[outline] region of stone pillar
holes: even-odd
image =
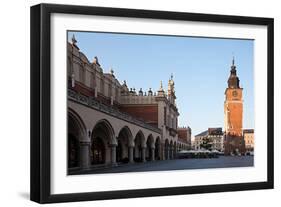
[[[167,158],[165,159],[169,160],[170,158],[170,150],[168,146],[167,149]]]
[[[144,147],[142,147],[142,157],[141,155],[142,159],[142,162],[146,162],[146,148]]]
[[[154,161],[155,159],[155,148],[151,148],[152,158],[151,156],[151,161]]]
[[[109,146],[111,147],[111,164],[114,165],[112,166],[117,165],[116,160],[116,145],[112,144],[114,145]]]
[[[88,141],[80,141],[80,166],[82,169],[86,169],[89,168],[90,164],[90,142]]]
[[[129,149],[129,154],[128,155],[130,164],[131,163],[135,162],[134,161],[134,152],[133,154],[134,150],[134,147],[133,146],[129,146],[128,151]]]

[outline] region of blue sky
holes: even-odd
[[[108,72],[112,66],[116,78],[122,83],[125,79],[129,88],[135,87],[137,91],[141,88],[146,91],[151,87],[153,91],[158,91],[162,79],[164,88],[167,89],[168,79],[172,73],[174,77],[177,100],[176,100],[180,115],[178,120],[179,126],[190,126],[192,129],[192,137],[210,127],[224,127],[224,94],[230,72],[230,68],[233,55],[234,55],[237,68],[237,72],[240,79],[240,87],[244,88],[243,92],[244,104],[244,113],[243,124],[244,128],[254,128],[254,107],[253,54],[254,40],[249,40],[184,37],[149,35],[121,34],[87,32],[74,32],[77,44],[82,52],[92,61],[93,57],[97,56],[104,72]],[[70,42],[73,32],[68,32],[68,39]]]

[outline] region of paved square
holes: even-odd
[[[182,159],[166,160],[150,162],[143,163],[125,164],[119,165],[119,166],[101,169],[91,169],[80,172],[76,174],[90,174],[109,173],[114,173],[135,172],[158,171],[178,170],[197,169],[221,168],[236,167],[250,167],[254,166],[254,156],[222,156],[218,158],[204,159]],[[75,174],[77,173],[70,173]]]

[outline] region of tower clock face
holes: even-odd
[[[233,97],[237,97],[238,94],[237,91],[233,91],[232,93]]]

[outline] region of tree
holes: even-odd
[[[200,145],[200,148],[202,148],[206,150],[211,150],[212,146],[212,142],[211,138],[207,137],[209,136],[204,136],[206,137],[203,137],[202,142]]]

